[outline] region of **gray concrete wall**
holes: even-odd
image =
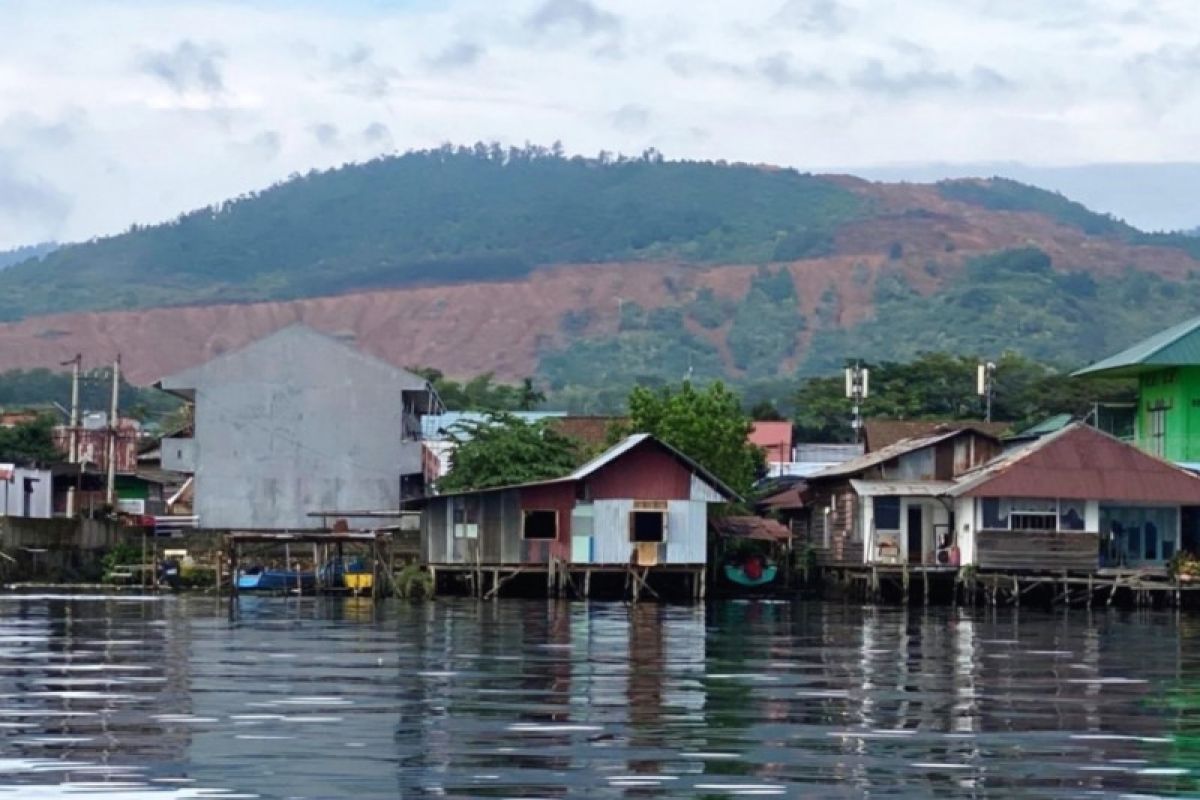
[[[203,528],[242,529],[312,529],[322,525],[308,513],[329,510],[371,510],[399,508],[401,475],[421,472],[420,442],[402,440],[403,418],[402,391],[423,388],[424,380],[363,354],[345,344],[304,327],[293,326],[244,349],[162,382],[164,388],[195,389],[195,511]]]
[[[55,518],[47,519],[0,517],[0,549],[7,558],[0,558],[0,579],[7,581],[28,581],[39,580],[58,581],[99,580],[102,574],[101,559],[104,553],[121,541],[140,541],[141,533],[104,520]]]

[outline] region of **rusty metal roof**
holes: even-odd
[[[932,435],[944,430],[971,428],[990,436],[999,437],[1011,427],[1007,422],[988,422],[968,420],[910,420],[873,418],[863,421],[863,435],[867,452],[875,452],[905,439]]]
[[[1095,499],[1112,502],[1186,504],[1200,504],[1200,477],[1082,423],[1073,424],[1007,453],[964,475],[947,494],[951,496]]]
[[[791,531],[781,523],[772,519],[754,516],[732,516],[712,520],[711,525],[714,532],[723,537],[739,538],[775,542],[786,542],[792,538]]]
[[[964,433],[970,432],[996,439],[996,437],[984,431],[978,430],[974,424],[966,423],[961,426],[949,429],[943,429],[931,434],[903,439],[880,449],[869,452],[864,455],[830,467],[807,477],[808,481],[830,478],[852,476],[901,456],[936,444]]]
[[[933,497],[942,496],[955,485],[950,481],[875,481],[851,479],[850,483],[856,494],[861,497],[902,497],[906,496]]]

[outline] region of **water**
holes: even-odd
[[[241,599],[236,617],[216,598],[3,597],[0,605],[0,799],[368,798],[963,797],[1172,797],[1200,795],[1200,618],[1161,612],[908,611],[821,603],[724,603],[705,609],[505,600],[489,604],[457,599],[419,605],[348,600]]]

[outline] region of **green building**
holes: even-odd
[[[1147,452],[1192,468],[1200,468],[1200,316],[1156,334],[1119,353],[1074,373],[1078,376],[1136,377],[1139,387],[1134,432],[1137,445]]]

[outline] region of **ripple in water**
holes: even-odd
[[[1200,624],[1171,614],[1114,612],[1042,614],[1029,612],[880,609],[817,603],[725,603],[705,609],[528,601],[405,603],[242,598],[234,615],[217,599],[46,595],[0,597],[0,796],[30,799],[360,798],[927,797],[1187,797],[1200,791]]]

